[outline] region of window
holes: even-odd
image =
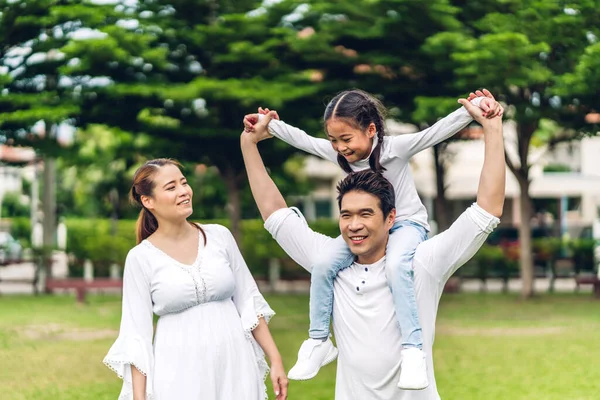
[[[327,199],[323,199],[319,200],[315,200],[316,216],[316,218],[332,218],[331,206],[332,208],[331,200]]]

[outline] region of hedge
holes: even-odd
[[[87,258],[93,262],[95,276],[109,276],[110,264],[115,263],[123,267],[127,252],[135,245],[135,220],[118,220],[117,225],[117,231],[115,235],[111,235],[111,221],[107,219],[82,219],[70,218],[65,220],[68,235],[67,246],[67,252],[69,256],[69,276],[83,276],[83,263]],[[308,275],[304,270],[292,262],[264,228],[262,220],[242,220],[240,226],[242,237],[240,249],[252,273],[257,277],[266,277],[268,273],[269,258],[277,258],[282,260],[281,278],[286,279],[307,279]],[[20,240],[24,246],[30,246],[31,228],[29,218],[12,218],[11,223],[11,231],[14,237]],[[320,232],[332,234],[339,232],[335,221],[322,220],[315,222],[313,227]],[[203,224],[219,224],[230,228],[230,220],[207,220],[199,222]]]
[[[107,219],[84,219],[70,218],[65,221],[68,233],[67,248],[70,260],[69,271],[71,276],[82,276],[84,260],[89,259],[93,262],[96,276],[108,276],[110,265],[115,263],[122,267],[127,253],[135,244],[135,220],[118,220],[116,234],[111,235],[111,221]],[[241,251],[251,271],[256,277],[263,278],[268,274],[269,259],[274,258],[280,259],[282,263],[281,278],[286,279],[308,279],[308,274],[288,257],[264,228],[262,220],[242,220],[240,226],[242,236]],[[457,274],[464,277],[476,277],[482,279],[490,277],[507,277],[518,276],[518,248],[505,249],[485,244],[467,265],[460,269]],[[563,254],[562,242],[554,237],[533,240],[534,258],[539,262],[547,263],[552,269],[554,260],[560,256],[565,255],[573,259],[577,273],[581,271],[590,271],[594,270],[593,259],[594,239],[575,239],[568,242],[566,248],[568,254]],[[29,218],[11,218],[11,233],[25,246],[29,246],[31,231]],[[316,231],[334,237],[340,235],[337,221],[322,219],[309,224]],[[230,222],[225,220],[200,221],[204,224],[216,223],[230,228]]]

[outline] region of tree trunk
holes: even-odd
[[[521,221],[519,225],[520,261],[522,286],[521,293],[521,298],[526,299],[531,298],[534,294],[534,272],[531,235],[531,219],[533,207],[529,193],[530,182],[529,179],[529,173],[530,167],[528,163],[529,150],[532,136],[539,126],[539,120],[534,119],[517,123],[517,150],[519,161],[517,166],[508,156],[508,152],[505,152],[506,162],[507,165],[517,180],[520,188],[520,213]]]
[[[433,146],[436,178],[436,191],[435,208],[436,220],[438,227],[438,232],[441,232],[445,230],[449,227],[448,204],[445,194],[446,184],[445,185],[446,170],[443,158],[443,153],[447,146],[447,143],[441,143]]]
[[[41,259],[36,255],[35,248],[36,243],[35,242],[33,232],[38,222],[39,192],[39,175],[38,171],[39,165],[39,161],[36,154],[33,165],[33,178],[31,186],[31,195],[30,218],[30,224],[32,233],[30,238],[32,245],[34,265],[34,276],[32,284],[34,295],[39,295],[38,284],[40,277],[40,269],[42,268]]]
[[[241,211],[240,187],[239,182],[240,180],[233,167],[228,166],[220,170],[221,175],[224,180],[228,194],[228,203],[226,207],[231,223],[231,231],[239,247],[241,244],[241,233],[240,229]]]
[[[111,211],[111,235],[116,236],[118,231],[119,209],[119,194],[117,188],[112,188],[109,192],[108,196],[110,201],[112,210]]]
[[[547,261],[547,268],[550,274],[549,284],[548,291],[549,293],[553,293],[555,291],[556,271],[556,264],[554,256],[550,256],[553,258]]]
[[[41,284],[42,289],[46,287],[45,280],[52,278],[52,255],[55,243],[56,221],[56,172],[55,159],[49,156],[44,156],[44,165],[43,178],[44,182],[43,205],[43,245],[41,263],[42,265]],[[49,292],[46,288],[44,291]]]
[[[519,226],[520,258],[522,287],[521,294],[523,299],[531,298],[534,294],[534,271],[532,251],[531,232],[531,225],[530,225],[532,210],[532,205],[529,193],[529,187],[530,183],[527,177],[518,176],[520,191],[520,206],[521,222]]]

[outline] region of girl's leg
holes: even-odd
[[[395,224],[389,239],[386,254],[386,276],[391,289],[397,318],[401,333],[402,346],[400,378],[398,384],[399,388],[407,390],[418,390],[426,388],[428,384],[426,357],[422,350],[423,342],[417,307],[414,287],[412,262],[416,246],[427,238],[427,231],[420,225],[407,221]]]
[[[413,279],[414,275],[412,265],[413,258],[417,245],[427,239],[427,231],[420,225],[407,221],[402,221],[394,225],[393,232],[390,236],[387,247],[386,256],[386,276],[392,292],[397,319],[402,333],[402,344],[404,348],[413,347],[422,348],[422,333],[419,321]]]
[[[311,275],[310,298],[309,312],[310,320],[309,337],[313,339],[325,340],[329,337],[331,316],[333,307],[333,282],[339,271],[351,265],[353,260],[353,256],[348,247],[341,236],[338,236],[333,243],[328,252],[320,255],[312,267]]]
[[[330,334],[329,328],[333,306],[333,281],[340,270],[351,265],[353,257],[343,239],[340,235],[332,244],[328,251],[318,257],[316,262],[312,265],[311,276],[310,301],[310,327],[309,334],[310,338],[303,343],[298,353],[298,359],[296,363],[288,372],[288,378],[294,380],[307,380],[316,376],[321,367],[337,359],[338,351],[329,338]]]

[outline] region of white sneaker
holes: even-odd
[[[414,347],[406,348],[401,351],[401,368],[399,381],[397,386],[401,389],[408,390],[420,390],[425,389],[429,384],[428,382],[425,353],[421,349]]]
[[[338,351],[329,338],[325,341],[317,340],[310,338],[304,341],[298,353],[298,360],[294,366],[288,371],[288,378],[292,380],[306,380],[311,379],[316,376],[322,366],[324,366],[334,361],[337,357]]]

